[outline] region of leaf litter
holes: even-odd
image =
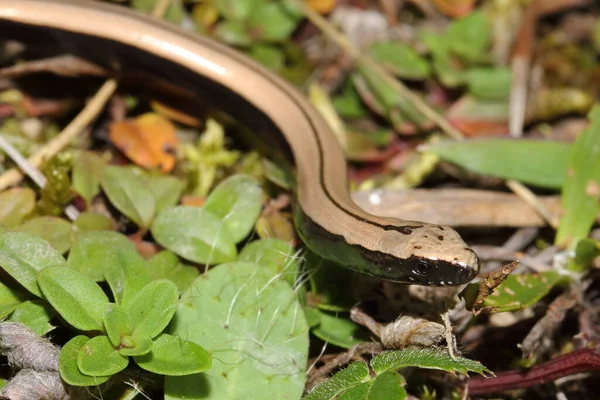
[[[96,386],[102,394],[126,399],[133,387],[124,376],[134,362],[148,375],[133,385],[153,398],[265,398],[265,382],[270,398],[346,399],[373,399],[494,394],[517,389],[524,398],[546,394],[541,384],[581,372],[597,372],[597,263],[600,245],[591,231],[598,221],[598,104],[599,10],[585,1],[477,3],[471,1],[379,2],[366,10],[354,2],[276,0],[263,2],[217,0],[197,3],[169,2],[164,19],[175,25],[192,24],[197,30],[239,50],[301,88],[309,88],[309,98],[334,129],[348,157],[351,187],[359,204],[374,213],[456,226],[485,262],[479,278],[463,288],[421,288],[387,284],[340,269],[304,250],[293,229],[288,168],[238,144],[235,134],[249,129],[211,109],[194,116],[179,102],[151,96],[110,79],[94,94],[107,71],[86,60],[58,53],[48,58],[26,59],[20,46],[4,49],[17,62],[0,70],[5,84],[0,87],[0,134],[46,176],[43,189],[23,180],[10,157],[3,155],[0,171],[0,309],[7,325],[17,321],[42,335],[52,330],[52,341],[63,346],[52,373],[74,386]],[[582,377],[559,389],[569,398],[594,392],[594,380]],[[22,383],[11,375],[24,366],[13,362],[3,370],[4,395]],[[513,245],[509,237],[515,229],[533,227],[534,235]],[[159,13],[153,1],[132,1],[130,6],[140,11]],[[72,223],[65,218],[64,207],[74,207],[80,216]],[[106,305],[125,308],[107,320]],[[137,312],[137,332],[123,322]],[[36,81],[48,94],[40,96],[27,81]],[[356,319],[354,304],[360,303],[364,317]],[[93,331],[75,337],[73,328]],[[401,349],[384,351],[391,341]],[[147,309],[139,304],[158,304],[159,309]],[[71,124],[64,117],[80,111]],[[559,221],[556,233],[547,221]],[[452,353],[455,338],[460,354]],[[377,340],[356,321],[369,327]]]

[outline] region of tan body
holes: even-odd
[[[352,269],[388,280],[429,285],[457,285],[472,279],[479,269],[479,260],[453,229],[424,223],[398,220],[373,216],[360,209],[350,198],[347,187],[346,166],[342,150],[326,123],[304,98],[301,94],[281,79],[234,51],[205,38],[185,32],[171,25],[120,7],[91,2],[51,0],[0,0],[0,22],[9,23],[12,31],[27,27],[41,27],[46,33],[59,30],[106,39],[110,43],[126,45],[158,58],[180,66],[235,93],[269,118],[283,136],[293,155],[296,169],[298,210],[296,219],[299,232],[309,247],[320,254]],[[73,44],[74,48],[86,42],[84,37]]]

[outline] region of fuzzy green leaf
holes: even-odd
[[[167,210],[159,214],[152,227],[153,236],[161,245],[188,260],[203,264],[217,264],[236,259],[237,251],[233,237],[222,220],[210,212],[202,208],[186,206],[178,206]]]
[[[72,269],[64,267],[47,267],[38,274],[38,283],[45,297],[57,312],[73,327],[85,331],[104,331],[103,318],[109,302],[107,296],[95,282],[85,275]],[[98,373],[94,375],[107,375]]]
[[[151,352],[153,348],[154,343],[150,337],[146,336],[139,336],[127,336],[122,338],[121,343],[119,350],[119,353],[124,356],[142,356],[147,354]]]
[[[166,334],[162,334],[154,340],[153,348],[151,352],[142,356],[134,357],[135,362],[143,369],[159,374],[170,376],[178,376],[189,375],[203,372],[211,368],[212,362],[210,355],[204,348],[192,342],[179,337]]]
[[[15,290],[15,289],[5,285],[4,283],[0,282],[0,319],[3,319],[11,313],[23,302],[27,300],[27,296],[22,292]]]
[[[361,327],[352,321],[346,316],[326,312],[319,310],[320,320],[320,324],[311,331],[317,337],[336,346],[348,349],[357,344],[362,342],[361,331]]]
[[[120,262],[118,249],[128,252],[135,252],[136,248],[134,244],[123,235],[116,232],[106,231],[79,232],[68,256],[68,266],[88,276],[96,281],[104,281],[106,267]]]
[[[105,278],[111,289],[116,303],[126,307],[142,288],[151,281],[147,263],[139,253],[134,249],[121,247],[115,248],[112,252],[111,262],[105,264]]]
[[[369,52],[373,58],[392,70],[394,74],[400,77],[410,79],[424,79],[430,76],[431,70],[429,63],[426,59],[417,53],[413,48],[406,44],[399,42],[384,42],[377,43],[370,47]]]
[[[80,348],[77,358],[77,365],[83,374],[93,376],[111,376],[121,371],[126,368],[129,362],[128,357],[121,355],[118,350],[111,343],[107,336],[101,335],[91,339]]]
[[[165,250],[158,253],[148,260],[148,268],[152,280],[163,279],[168,279],[176,284],[180,292],[182,292],[187,289],[198,276],[200,272],[199,272],[198,268],[181,263],[176,255],[169,250]]]
[[[50,321],[53,316],[45,302],[37,300],[38,301],[27,301],[19,305],[14,311],[10,317],[9,320],[13,322],[18,322],[27,326],[40,336],[42,336],[54,329],[54,326],[50,324]]]
[[[47,241],[48,243],[62,254],[67,252],[71,245],[71,224],[67,221],[61,218],[49,216],[41,216],[29,220],[15,229],[15,231],[23,232],[38,236]]]
[[[240,253],[239,260],[251,262],[269,268],[276,272],[280,272],[284,271],[286,276],[290,276],[294,278],[296,269],[299,261],[294,257],[294,249],[289,243],[280,239],[272,238],[259,240],[254,241],[245,246]]]
[[[125,308],[125,312],[129,315],[134,336],[146,336],[153,338],[163,331],[171,320],[176,310],[176,306],[179,298],[177,286],[172,282],[165,279],[150,282],[139,291],[132,300]]]
[[[486,15],[480,11],[473,11],[467,16],[461,19],[453,21],[450,25],[444,37],[451,51],[469,61],[475,61],[485,59],[489,53],[489,48],[491,41],[491,26],[487,19]]]
[[[510,93],[511,87],[512,73],[507,67],[498,67],[496,68],[472,68],[465,72],[464,76],[467,83],[469,92],[480,99],[506,99]]]
[[[113,303],[110,303],[107,307],[103,320],[106,333],[113,346],[118,347],[121,345],[121,339],[126,336],[130,336],[133,332],[133,328],[129,314],[125,311],[123,307]]]
[[[475,372],[479,374],[491,373],[488,369],[479,362],[461,357],[453,359],[446,349],[430,348],[421,348],[412,347],[401,350],[384,352],[373,358],[370,365],[378,376],[389,371],[395,371],[402,368],[413,367],[442,370],[453,373],[457,372],[465,374],[468,372]]]
[[[409,396],[404,388],[406,383],[403,377],[397,373],[392,371],[388,371],[377,376],[374,380],[367,396],[365,400],[403,400]]]
[[[288,38],[295,29],[298,23],[299,18],[288,10],[285,6],[280,3],[273,3],[269,2],[257,7],[253,10],[248,23],[249,28],[252,33],[252,37],[258,39],[269,42],[280,42]]]
[[[109,376],[94,376],[84,375],[79,369],[77,365],[77,360],[80,349],[90,340],[87,336],[80,335],[74,337],[63,346],[59,354],[58,362],[59,364],[59,371],[62,379],[67,383],[74,386],[96,386],[105,382],[111,377]]]
[[[170,328],[171,333],[211,349],[215,355],[212,368],[200,379],[196,376],[174,378],[168,377],[165,383],[166,399],[198,397],[200,393],[210,393],[212,399],[228,399],[261,400],[265,398],[264,382],[269,382],[269,399],[300,398],[304,386],[308,347],[308,331],[302,309],[291,286],[268,269],[244,261],[219,265],[200,276],[183,295]]]
[[[369,370],[366,363],[362,362],[355,362],[333,376],[322,384],[317,387],[307,395],[303,397],[303,400],[328,400],[333,399],[338,395],[351,388],[371,380],[369,374]]]
[[[569,156],[568,169],[561,199],[564,211],[554,243],[574,248],[578,240],[587,237],[596,217],[600,211],[600,165],[598,161],[600,157],[600,105],[595,105],[588,115],[590,124],[577,138]]]
[[[431,145],[425,146],[420,150],[435,154],[442,159],[459,165],[464,168],[477,173],[505,179],[513,179],[536,186],[553,189],[559,189],[564,183],[571,143],[530,139],[474,139],[476,140],[450,141],[445,141]]]
[[[555,286],[569,279],[569,277],[554,270],[551,270],[536,274],[532,273],[528,274],[509,275],[494,291],[492,294],[485,298],[484,306],[491,312],[501,312],[519,310],[533,305],[546,295]]]
[[[109,166],[102,171],[101,180],[100,180],[102,188],[108,197],[111,203],[122,213],[138,225],[140,228],[145,229],[149,227],[156,212],[156,201],[153,192],[149,189],[141,176],[132,169],[123,167]]]
[[[79,216],[74,222],[75,227],[80,231],[108,231],[112,229],[113,225],[113,221],[107,216],[102,214],[91,212],[82,212]]]
[[[221,219],[231,235],[232,240],[237,243],[246,237],[253,228],[262,208],[263,200],[262,190],[257,181],[249,176],[240,174],[232,176],[219,184],[209,195],[204,204],[204,209]]]
[[[178,203],[185,185],[184,182],[177,178],[168,175],[166,176],[150,176],[145,179],[147,186],[154,195],[156,202],[156,212],[157,214],[166,209],[173,207]]]
[[[50,266],[65,266],[66,262],[62,255],[47,242],[39,237],[27,233],[17,232],[6,232],[0,236],[0,266],[10,275],[31,293],[39,297],[43,297],[37,282],[37,273],[43,269]]]
[[[74,162],[72,173],[72,185],[75,190],[85,201],[88,208],[94,198],[100,191],[100,179],[102,172],[106,165],[105,159],[93,152],[81,152]]]
[[[11,228],[15,227],[21,224],[25,217],[31,213],[35,208],[35,192],[29,188],[13,188],[0,192],[0,223],[6,227]]]

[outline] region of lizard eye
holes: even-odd
[[[426,276],[429,268],[428,269],[428,265],[424,262],[419,262],[413,267],[412,272],[417,276]]]

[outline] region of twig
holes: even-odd
[[[556,230],[559,224],[558,218],[554,215],[541,203],[537,197],[532,191],[522,184],[514,180],[507,180],[506,185],[517,195],[533,208],[552,228]]]
[[[478,377],[471,378],[468,383],[469,395],[477,395],[517,389],[529,387],[544,383],[553,381],[559,378],[583,372],[590,372],[600,370],[600,356],[597,349],[584,348],[555,358],[539,365],[533,367],[527,371],[517,370],[496,373],[496,377],[492,378]]]
[[[0,148],[17,164],[19,168],[37,184],[41,189],[46,185],[47,181],[46,177],[36,168],[15,148],[4,138],[3,134],[0,133]],[[71,221],[75,221],[79,215],[77,208],[72,205],[68,205],[65,209],[65,213]]]
[[[118,83],[113,79],[109,79],[103,85],[86,106],[81,111],[63,130],[60,134],[49,142],[39,151],[28,159],[29,164],[35,168],[39,167],[44,160],[52,157],[61,151],[95,118],[103,109],[106,103],[116,89]],[[11,169],[0,176],[0,191],[5,189],[18,183],[23,179],[23,174],[17,169]]]

